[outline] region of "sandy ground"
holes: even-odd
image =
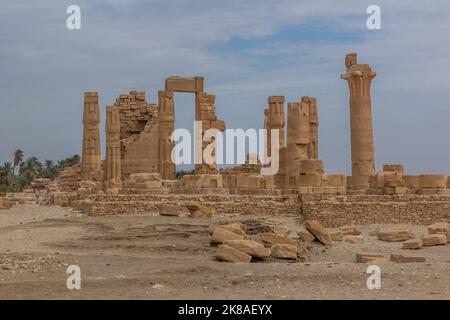
[[[211,219],[135,216],[89,217],[75,213],[63,208],[31,205],[20,205],[8,210],[0,210],[0,299],[450,299],[450,245],[425,248],[417,252],[428,258],[425,263],[400,264],[389,262],[381,265],[381,290],[367,290],[367,265],[355,263],[355,252],[372,251],[388,254],[400,250],[401,243],[380,242],[368,233],[383,226],[377,225],[361,226],[365,240],[363,244],[355,244],[336,242],[329,250],[318,243],[308,245],[311,255],[307,261],[290,262],[276,259],[250,264],[237,264],[218,262],[213,259],[215,248],[210,245],[207,230],[208,224],[229,221],[243,221],[249,228],[249,234],[263,231],[268,221],[279,222],[295,230],[299,225],[294,217],[258,217],[252,216],[218,217]],[[69,265],[77,265],[81,268],[82,290],[69,290],[66,286],[67,277],[66,270]],[[409,226],[417,235],[426,234],[425,226]]]

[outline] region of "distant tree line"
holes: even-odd
[[[41,178],[54,179],[65,167],[72,166],[80,162],[80,155],[74,155],[56,162],[55,164],[53,160],[45,160],[43,164],[37,157],[32,156],[25,159],[23,150],[18,149],[13,153],[13,162],[6,162],[2,165],[0,165],[0,195],[10,192],[19,192],[28,187],[34,179]]]
[[[180,170],[176,172],[176,179],[180,179],[185,175],[190,175],[195,174],[195,170],[187,170],[189,171],[184,170]]]

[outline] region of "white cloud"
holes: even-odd
[[[20,146],[30,155],[53,158],[80,151],[82,91],[99,90],[102,106],[113,102],[117,94],[136,88],[145,90],[152,101],[168,75],[205,75],[207,90],[218,95],[218,112],[230,127],[252,127],[262,125],[262,112],[268,95],[281,93],[291,100],[304,95],[318,95],[321,123],[321,153],[327,167],[333,171],[349,171],[347,86],[339,77],[344,68],[343,61],[345,53],[357,50],[361,63],[370,63],[379,74],[374,83],[374,120],[378,165],[385,161],[406,162],[411,172],[430,171],[449,171],[450,153],[437,141],[450,134],[450,130],[443,119],[449,118],[450,80],[448,73],[450,61],[450,43],[445,36],[450,24],[450,3],[446,1],[377,1],[382,10],[382,30],[369,32],[365,29],[366,9],[371,1],[337,1],[261,0],[207,1],[201,0],[139,1],[135,0],[93,1],[77,1],[82,9],[82,30],[74,33],[65,29],[65,8],[72,3],[46,0],[33,3],[30,9],[29,2],[9,0],[2,4],[0,23],[0,160],[7,160],[13,149]],[[278,37],[288,28],[302,30],[318,30],[316,39],[293,37]],[[336,41],[324,41],[319,38],[327,33],[336,34]],[[344,34],[360,35],[357,39],[338,38]],[[241,48],[229,45],[237,39],[245,45]],[[42,137],[38,140],[29,140],[36,133]]]

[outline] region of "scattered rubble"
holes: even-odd
[[[378,259],[383,259],[385,258],[383,254],[377,253],[363,252],[361,252],[356,254],[356,262],[359,263],[370,263]]]
[[[277,244],[272,246],[270,250],[271,252],[271,256],[276,258],[287,259],[291,259],[296,260],[298,256],[298,247],[294,245],[281,244]]]
[[[229,240],[224,242],[224,244],[241,251],[244,252],[249,255],[256,258],[266,258],[270,256],[271,254],[271,249],[265,247],[261,244],[257,242],[250,240]]]
[[[211,243],[214,244],[221,244],[226,241],[229,240],[244,240],[244,236],[241,235],[234,232],[221,227],[216,227],[211,237]]]
[[[422,256],[409,253],[392,253],[390,259],[391,261],[399,263],[406,263],[425,262],[426,260],[426,258]]]
[[[297,235],[299,236],[300,240],[307,242],[311,242],[315,240],[315,236],[308,231],[305,227],[301,226],[297,231]]]
[[[217,250],[215,254],[215,258],[220,261],[229,262],[235,262],[250,263],[252,259],[252,257],[244,252],[226,245],[219,245]]]
[[[422,239],[420,238],[416,238],[408,240],[407,239],[404,243],[403,241],[403,249],[419,249],[423,247],[424,243]]]
[[[393,242],[397,242],[404,241],[415,238],[415,236],[410,230],[406,229],[384,229],[377,231],[377,233],[378,239],[382,241]]]
[[[423,246],[425,247],[441,245],[446,245],[447,243],[447,238],[445,234],[430,234],[432,235],[425,236],[421,238],[423,241]]]
[[[316,220],[307,220],[303,223],[308,231],[315,236],[316,239],[326,246],[331,246],[332,242],[329,232]]]

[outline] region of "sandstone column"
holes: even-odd
[[[285,137],[284,131],[285,125],[285,117],[284,104],[285,100],[284,96],[269,96],[268,101],[269,107],[265,111],[267,126],[267,140],[266,138],[268,152],[267,153],[268,156],[271,156],[271,129],[279,129],[279,141],[280,149],[286,144],[284,143]]]
[[[280,177],[278,179],[279,183],[284,183],[284,187],[295,189],[297,185],[300,166],[300,162],[308,158],[309,147],[310,143],[310,131],[309,127],[310,123],[309,112],[309,100],[307,97],[303,97],[301,103],[288,103],[287,129],[286,146],[285,150],[283,151],[280,175],[285,175],[284,179]]]
[[[375,175],[375,166],[372,119],[371,104],[371,97],[370,92],[372,79],[377,75],[368,64],[357,64],[357,53],[351,53],[346,56],[346,62],[347,72],[341,75],[341,78],[348,81],[350,96],[350,119],[351,141],[352,175],[352,189],[367,189],[369,186],[369,177]]]
[[[81,168],[82,180],[89,180],[102,181],[101,157],[99,124],[100,122],[99,107],[99,103],[98,94],[95,92],[86,92],[84,96],[83,130],[82,166]]]
[[[309,119],[310,121],[309,126],[310,134],[309,132],[310,140],[308,155],[310,159],[317,159],[319,158],[318,151],[318,128],[319,124],[317,106],[317,99],[314,97],[309,97]]]
[[[196,92],[195,115],[195,121],[201,121],[202,125],[202,130],[201,134],[203,139],[205,131],[209,129],[216,129],[219,131],[225,131],[225,124],[222,120],[218,119],[216,115],[215,102],[215,96],[204,92]],[[208,164],[204,162],[204,158],[201,164],[196,164],[195,169],[196,174],[217,174],[216,155],[214,152],[212,156],[213,163]],[[202,156],[204,149],[210,144],[215,140],[209,141],[209,142],[202,139]]]
[[[120,138],[120,118],[119,111],[118,107],[112,106],[106,107],[106,184],[107,188],[120,187],[121,183],[121,161]]]
[[[159,169],[162,179],[169,180],[176,180],[176,165],[172,161],[171,156],[174,146],[174,142],[170,139],[175,127],[174,102],[173,101],[173,92],[169,91],[158,91],[158,98],[159,99],[158,106],[159,132],[159,159],[160,167]]]

